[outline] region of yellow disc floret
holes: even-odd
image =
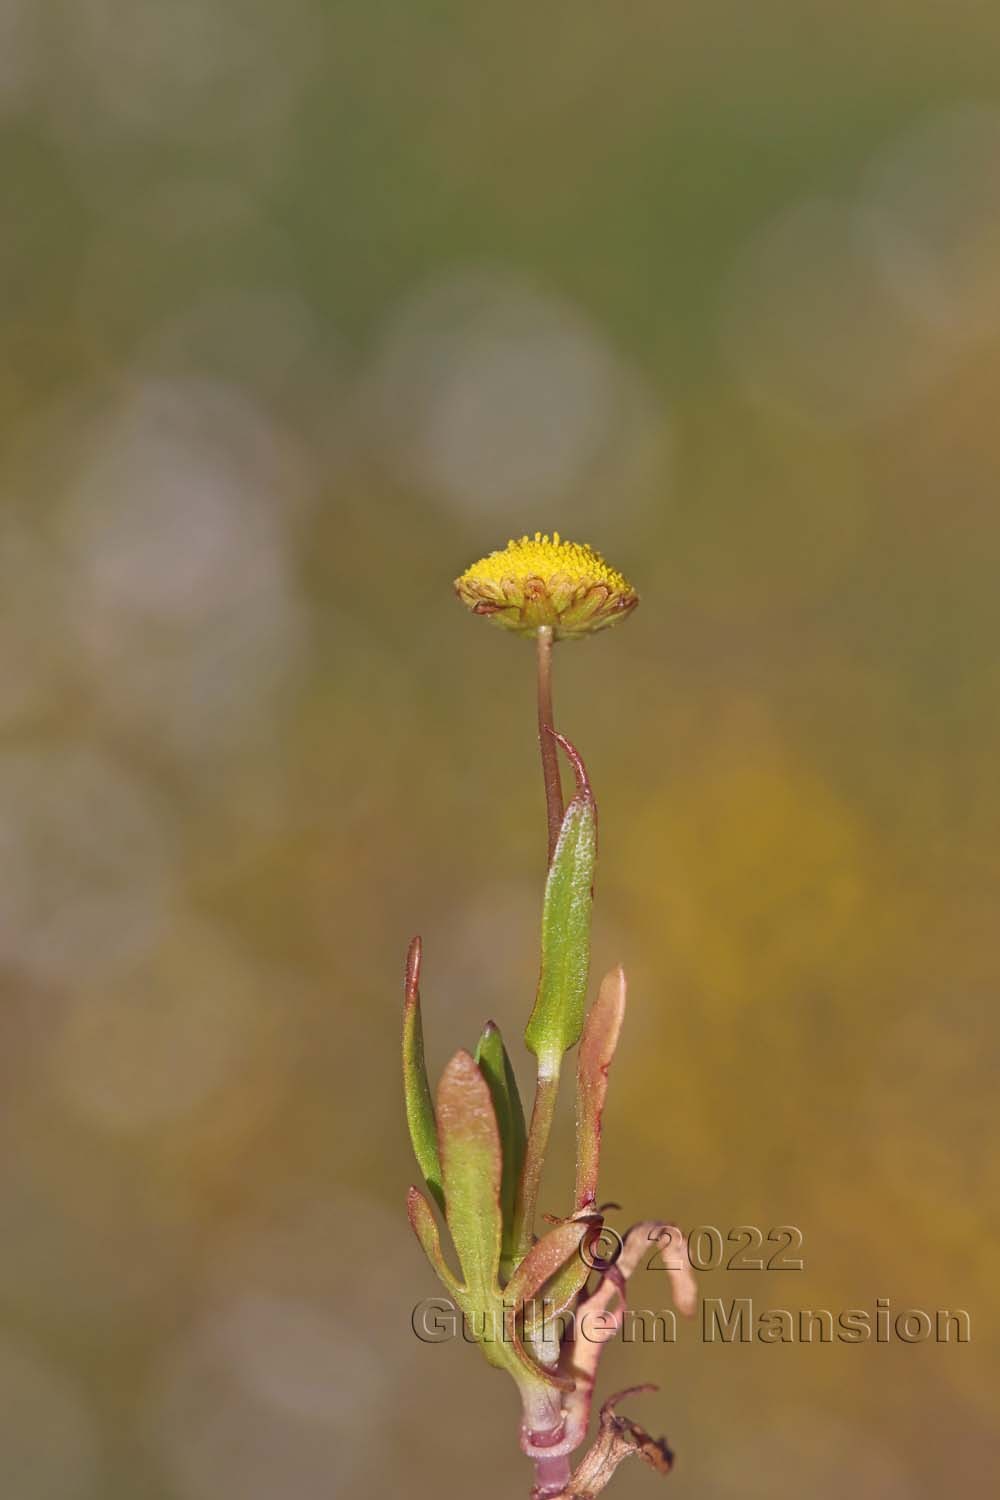
[[[538,532],[509,542],[505,549],[494,551],[468,568],[455,582],[456,594],[473,612],[488,616],[496,623],[526,636],[534,635],[540,626],[551,626],[557,638],[571,638],[609,626],[632,611],[639,598],[625,578],[590,547]]]

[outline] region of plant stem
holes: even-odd
[[[563,818],[563,800],[558,759],[558,748],[551,731],[554,727],[552,696],[552,655],[554,639],[552,626],[540,626],[537,633],[537,688],[538,732],[546,799],[548,838],[548,861],[551,865]]]
[[[534,1236],[534,1221],[545,1153],[554,1115],[559,1078],[558,1062],[552,1072],[538,1074],[525,1154],[514,1211],[513,1239],[516,1265],[530,1249]],[[552,697],[552,654],[554,638],[552,626],[540,626],[537,632],[537,705],[539,742],[546,799],[548,842],[548,863],[551,864],[563,819],[563,799],[558,760],[558,746],[552,732],[554,728]]]
[[[555,1447],[565,1433],[565,1421],[560,1394],[550,1389],[542,1388],[524,1395],[524,1418],[523,1437],[531,1443],[531,1455],[535,1472],[535,1486],[531,1494],[540,1500],[561,1495],[569,1484],[571,1475],[570,1459],[566,1452],[548,1455],[538,1451],[538,1447],[550,1442]]]
[[[558,1070],[551,1074],[538,1074],[524,1161],[515,1208],[513,1232],[515,1251],[515,1264],[519,1263],[533,1243],[535,1214],[545,1155],[554,1115],[559,1083]]]

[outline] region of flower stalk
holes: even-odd
[[[548,846],[547,861],[551,865],[560,831],[564,812],[561,782],[555,738],[552,691],[552,667],[554,634],[552,625],[538,626],[536,652],[537,674],[537,706],[538,734],[546,802]]]

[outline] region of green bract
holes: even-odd
[[[571,760],[576,778],[576,793],[567,807],[546,883],[542,921],[541,970],[535,1003],[525,1033],[526,1046],[536,1055],[541,1074],[557,1075],[563,1053],[578,1041],[583,1025],[589,964],[589,948],[597,838],[596,808],[582,760],[569,742],[559,735],[555,736]]]

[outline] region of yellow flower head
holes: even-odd
[[[589,546],[537,533],[510,541],[505,549],[495,551],[469,567],[455,582],[457,596],[470,610],[524,636],[534,635],[540,626],[552,626],[556,638],[571,638],[602,629],[625,617],[638,604],[638,596],[622,575],[608,566],[600,555]]]

